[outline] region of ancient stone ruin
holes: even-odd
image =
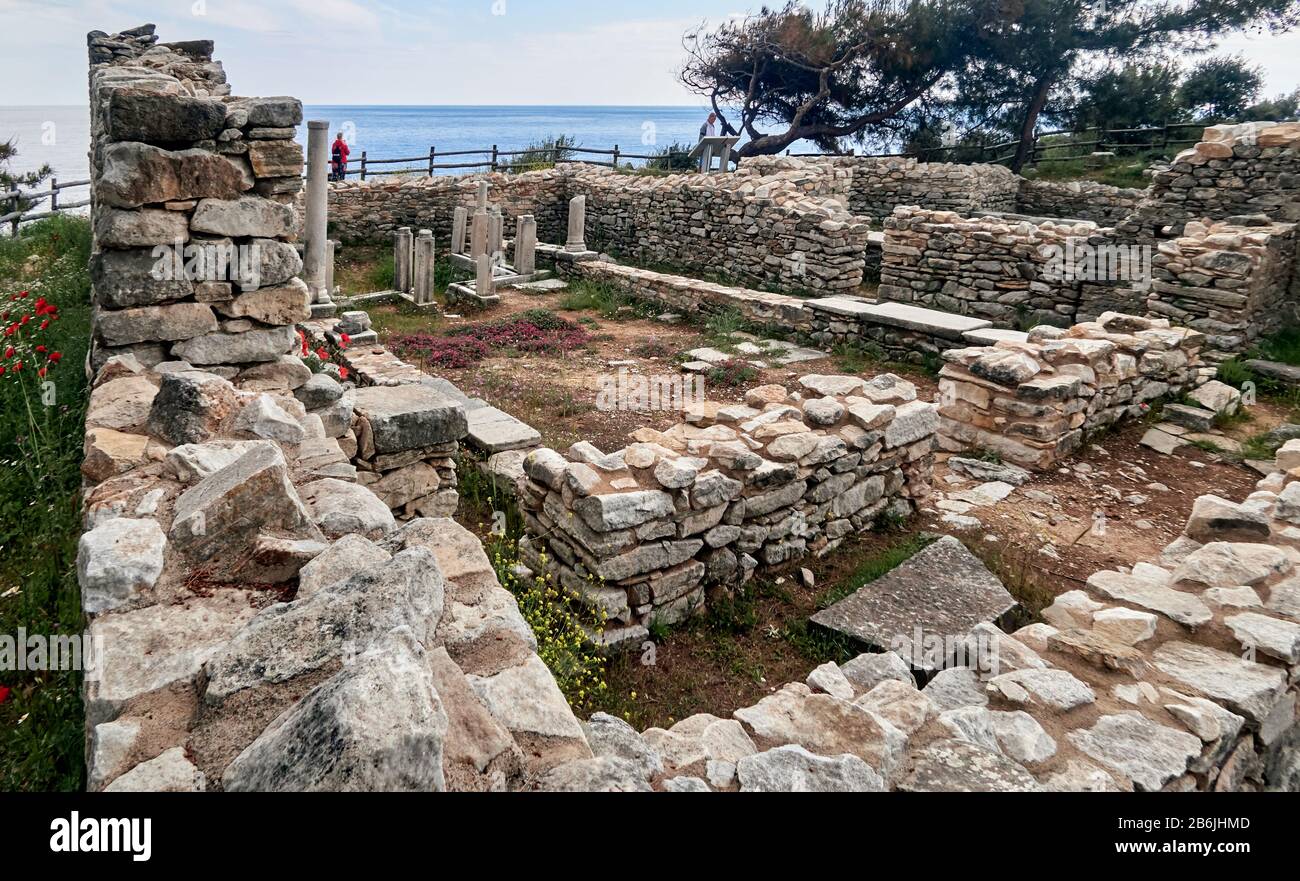
[[[1094,574],[1014,633],[1000,628],[1016,601],[956,538],[941,538],[866,593],[825,608],[814,621],[872,648],[845,665],[827,664],[725,718],[705,713],[644,733],[607,714],[578,719],[539,653],[536,635],[475,535],[457,523],[457,454],[469,447],[511,485],[526,527],[524,563],[609,619],[600,649],[613,650],[690,616],[762,572],[835,549],[882,518],[906,516],[930,497],[935,456],[992,449],[1008,462],[1044,470],[1071,456],[1087,434],[1187,392],[1221,411],[1213,363],[1276,326],[1278,306],[1300,293],[1295,260],[1300,126],[1213,129],[1142,194],[1023,181],[1003,169],[846,158],[753,160],[733,174],[640,177],[570,164],[527,174],[336,184],[327,195],[335,235],[397,246],[399,292],[429,307],[435,247],[474,270],[476,296],[499,296],[545,261],[564,277],[597,279],[686,316],[731,310],[819,346],[868,341],[900,360],[943,359],[935,402],[898,376],[801,375],[796,385],[754,388],[741,404],[694,403],[666,430],[640,429],[616,452],[585,443],[552,451],[532,427],[386,351],[361,310],[333,318],[324,219],[303,189],[298,100],[234,97],[210,42],[160,43],[152,27],[89,36],[94,180],[94,378],[85,436],[85,528],[77,559],[83,606],[104,654],[86,684],[88,787],[96,791],[792,791],[1295,791],[1300,789],[1300,571],[1300,440],[1286,445],[1249,499],[1199,498],[1182,536],[1157,558]],[[1074,245],[1120,243],[1126,234],[1158,248],[1153,279],[1049,278],[1048,263]],[[910,623],[949,639],[942,651],[890,639]],[[638,268],[634,260],[703,275],[724,267],[728,283]],[[879,298],[859,295],[872,263],[882,268]],[[1027,331],[1012,327],[1021,314],[1049,320]]]

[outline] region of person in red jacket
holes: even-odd
[[[332,169],[331,180],[340,181],[346,179],[347,167],[350,150],[342,132],[339,132],[332,146]]]

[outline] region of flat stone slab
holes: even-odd
[[[1159,453],[1167,455],[1171,454],[1188,443],[1179,437],[1154,428],[1149,430],[1138,443]]]
[[[1300,385],[1300,367],[1274,362],[1252,359],[1244,362],[1246,367],[1260,375],[1287,383]]]
[[[860,313],[861,317],[874,323],[927,333],[931,335],[962,342],[966,333],[993,327],[993,322],[894,302],[887,302],[868,307]]]
[[[1028,342],[1028,333],[1019,331],[991,327],[967,332],[962,335],[966,341],[976,346],[994,346],[999,342],[1006,341],[1024,343]]]
[[[876,305],[876,301],[842,296],[837,296],[811,300],[804,304],[811,309],[837,315],[856,318],[861,317],[867,314],[867,310]]]
[[[888,574],[867,585],[845,599],[813,616],[811,620],[821,626],[850,636],[871,647],[886,650],[910,644],[918,627],[924,637],[966,637],[977,624],[996,621],[1016,606],[1016,601],[997,578],[957,539],[947,535]],[[927,670],[941,669],[947,660],[922,656],[919,645],[910,660],[915,668]]]
[[[353,393],[355,414],[369,422],[377,454],[397,453],[459,441],[467,432],[466,415],[462,404],[424,385],[402,385],[389,387],[377,386],[358,389]]]
[[[487,406],[472,410],[467,416],[468,429],[467,442],[476,449],[492,454],[513,450],[524,449],[539,445],[541,441],[540,433],[522,421],[494,407]]]
[[[553,278],[540,281],[522,284],[515,286],[517,290],[523,291],[532,294],[539,294],[550,293],[564,290],[568,288],[568,283],[561,279]]]

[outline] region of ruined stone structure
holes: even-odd
[[[1115,187],[1087,180],[1062,182],[1025,178],[1020,181],[1016,209],[1019,213],[1046,218],[1067,218],[1090,221],[1104,227],[1112,227],[1127,219],[1138,207],[1146,195],[1147,190]]]
[[[292,138],[302,117],[301,104],[292,98],[233,98],[220,64],[211,59],[211,43],[158,44],[153,34],[108,36],[91,34],[92,215],[96,247],[92,262],[93,296],[97,308],[92,366],[99,367],[112,355],[130,353],[149,366],[175,357],[233,376],[250,366],[274,363],[295,346],[294,323],[310,316],[310,293],[298,277],[303,263],[293,243],[300,219],[292,201],[302,185],[303,150]]]
[[[1205,332],[1210,357],[1217,361],[1249,349],[1253,343],[1297,321],[1296,305],[1300,302],[1300,272],[1297,268],[1296,224],[1271,222],[1262,216],[1209,224],[1193,221],[1184,224],[1182,236],[1160,244],[1154,259],[1154,280],[1146,304],[1149,314],[1167,317],[1174,323]]]
[[[606,642],[640,641],[648,635],[647,624],[674,624],[704,606],[706,588],[729,589],[748,580],[756,568],[776,566],[810,553],[825,554],[839,546],[847,535],[869,528],[887,509],[906,517],[929,492],[936,415],[934,405],[919,401],[913,384],[885,374],[868,382],[852,376],[804,376],[797,391],[774,385],[750,391],[744,405],[690,405],[686,422],[664,432],[640,428],[629,447],[607,455],[589,444],[574,445],[568,459],[547,448],[528,454],[520,501],[531,538],[525,560],[532,569],[555,574],[563,588],[602,609],[610,619]]]
[[[946,636],[997,649],[979,670],[959,665],[918,681],[916,658],[885,652],[822,668],[725,719],[702,715],[641,734],[609,715],[578,721],[542,659],[534,633],[473,534],[446,518],[456,505],[453,457],[472,426],[499,426],[487,448],[517,454],[530,565],[610,614],[609,642],[639,638],[650,623],[675,621],[760,568],[831,550],[849,534],[927,498],[935,445],[987,446],[1039,468],[1072,449],[1083,434],[1208,378],[1198,359],[1211,329],[1111,313],[1067,331],[1004,332],[979,319],[841,294],[808,299],[681,281],[596,260],[570,266],[688,309],[736,308],[831,341],[852,337],[947,357],[938,410],[898,377],[803,376],[799,388],[755,388],[742,405],[697,404],[669,431],[636,431],[631,445],[611,455],[580,443],[561,456],[492,410],[380,348],[362,313],[311,321],[295,241],[302,156],[291,135],[302,110],[294,99],[234,99],[208,43],[158,44],[151,25],[118,35],[91,34],[96,342],[85,441],[85,525],[76,566],[91,637],[103,649],[86,681],[88,785],[93,791],[584,790],[617,791],[1300,790],[1296,681],[1300,670],[1300,441],[1283,447],[1272,475],[1242,504],[1206,496],[1162,558],[1096,576],[1046,609],[1043,622],[1006,635],[987,622]],[[866,225],[850,210],[857,175],[840,161],[808,165],[783,158],[709,181],[631,179],[574,167],[502,180],[493,242],[509,215],[532,214],[546,239],[561,242],[571,197],[587,198],[586,244],[618,242],[698,267],[708,246],[747,277],[796,286],[802,268],[830,294],[862,258]],[[1161,250],[1163,281],[1151,300],[1212,323],[1236,294],[1263,312],[1288,274],[1291,225],[1235,220],[1227,226],[1188,225]],[[356,188],[381,227],[452,228],[457,208],[481,202],[476,182],[439,180]],[[257,274],[153,276],[153,246],[174,243],[247,247]],[[928,184],[1005,200],[1000,174],[935,171]],[[302,342],[342,347],[337,364],[312,374]],[[385,192],[405,222],[387,227]]]
[[[953,453],[982,448],[1027,468],[1046,469],[1080,449],[1089,433],[1109,427],[1124,418],[1139,418],[1157,399],[1176,398],[1200,385],[1214,370],[1202,371],[1200,357],[1205,335],[1185,328],[1170,327],[1168,321],[1107,312],[1094,323],[1079,324],[1066,331],[1046,326],[1030,331],[1026,342],[1005,341],[989,346],[947,351],[940,381],[940,448]]]
[[[1208,127],[1198,145],[1180,154],[1168,169],[1156,173],[1150,191],[1131,217],[1118,225],[1119,233],[1151,240],[1178,237],[1187,221],[1221,221],[1244,215],[1263,215],[1276,222],[1300,222],[1300,124],[1246,123]]]

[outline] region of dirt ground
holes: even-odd
[[[726,716],[830,660],[845,661],[860,649],[808,627],[807,621],[839,583],[931,533],[956,534],[995,572],[1024,607],[1019,624],[1028,623],[1057,595],[1077,588],[1095,571],[1152,559],[1181,532],[1196,497],[1209,493],[1240,500],[1251,492],[1260,476],[1245,465],[1191,446],[1165,456],[1138,444],[1150,424],[1131,423],[1091,440],[1083,452],[1054,471],[1040,474],[1002,502],[966,513],[980,521],[978,529],[954,530],[931,503],[900,532],[863,534],[825,560],[805,560],[757,579],[731,601],[713,602],[701,616],[666,633],[654,633],[649,644],[611,659],[606,710],[628,718],[638,727],[665,726],[700,711]],[[422,332],[439,334],[470,323],[498,320],[543,307],[581,325],[591,336],[587,346],[559,355],[499,353],[465,369],[429,369],[539,429],[547,445],[562,450],[581,439],[609,452],[627,445],[629,432],[641,426],[665,429],[679,420],[679,413],[601,412],[595,406],[602,379],[621,368],[647,375],[677,374],[681,352],[716,343],[703,327],[639,317],[609,319],[589,310],[565,311],[565,294],[529,295],[507,290],[502,305],[479,313],[429,318],[390,305],[369,309],[381,334]],[[932,399],[938,387],[934,377],[919,369],[830,356],[820,361],[759,370],[736,386],[706,383],[710,400],[741,401],[747,389],[774,382],[794,387],[798,377],[809,373],[900,374],[917,384],[921,399]],[[1240,441],[1268,430],[1289,417],[1288,409],[1262,402],[1227,433]],[[959,481],[941,461],[935,471],[936,491],[947,494],[977,487],[978,481]],[[799,577],[802,567],[812,571],[813,587]]]

